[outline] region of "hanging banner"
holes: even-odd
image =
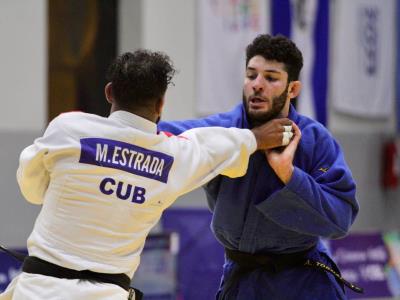
[[[303,54],[304,65],[300,76],[303,86],[300,94],[297,100],[297,110],[301,113],[314,119],[326,125],[327,121],[327,92],[329,28],[329,0],[272,0],[271,4],[272,14],[271,22],[272,26],[271,30],[274,35],[278,34],[282,34],[292,39]]]
[[[333,33],[331,64],[331,76],[330,95],[333,107],[338,111],[356,116],[372,118],[382,118],[387,117],[393,112],[394,102],[396,57],[395,52],[396,25],[395,20],[395,0],[385,0],[382,6],[382,0],[336,0],[332,23],[334,29]]]
[[[399,268],[400,264],[399,255],[400,245],[399,232],[389,232],[385,233],[377,232],[370,232],[366,233],[354,233],[349,235],[342,239],[332,240],[327,242],[334,259],[338,266],[344,278],[360,287],[364,288],[364,294],[359,294],[349,290],[345,291],[350,299],[362,298],[362,299],[399,296],[400,286]]]
[[[224,263],[224,250],[221,244],[217,242],[210,228],[212,215],[208,208],[169,208],[162,215],[161,222],[163,230],[176,232],[179,236],[179,256],[177,257],[179,290],[180,298],[176,299],[194,300],[215,299],[215,294],[218,289],[221,278],[222,267]]]
[[[197,87],[196,114],[205,115],[230,110],[235,105],[242,101],[242,92],[245,69],[245,48],[258,34],[268,32],[267,20],[268,0],[203,0],[197,1],[198,21],[198,42]]]
[[[178,300],[177,263],[177,257],[179,250],[179,236],[175,233],[166,233],[153,233],[147,236],[143,251],[141,255],[141,261],[137,271],[135,273],[132,282],[132,286],[143,292],[146,300]]]

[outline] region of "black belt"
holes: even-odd
[[[288,254],[271,254],[267,255],[251,254],[225,248],[226,257],[237,264],[236,268],[226,281],[223,288],[220,299],[224,299],[224,297],[230,288],[234,286],[239,280],[243,276],[257,269],[260,269],[267,272],[279,272],[285,269],[301,266],[310,267],[326,271],[334,275],[335,279],[343,286],[344,285],[358,293],[363,293],[363,289],[350,283],[341,277],[339,270],[336,271],[323,263],[311,260],[306,257],[307,253],[315,249],[314,247],[305,251]]]
[[[303,266],[310,267],[322,270],[331,273],[335,278],[338,282],[354,291],[355,292],[359,293],[363,293],[364,292],[363,288],[357,286],[349,282],[342,277],[339,271],[340,270],[334,270],[325,264],[320,262],[307,259],[304,263]]]
[[[27,256],[24,261],[22,269],[23,272],[48,276],[65,279],[74,279],[85,280],[93,282],[114,284],[119,286],[125,290],[129,292],[130,297],[135,296],[135,300],[141,300],[143,296],[143,293],[136,289],[130,287],[131,280],[127,275],[123,273],[115,274],[101,273],[95,272],[89,270],[85,270],[79,271],[67,268],[54,264],[33,256]]]

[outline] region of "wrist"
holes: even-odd
[[[252,128],[254,129],[251,129],[252,134],[253,132],[254,138],[255,136],[257,150],[260,150],[262,147],[262,142],[260,134],[258,129],[256,128]]]
[[[294,167],[292,164],[290,167],[285,169],[277,174],[281,181],[286,185],[288,184],[292,177],[294,171]]]

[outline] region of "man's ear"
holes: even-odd
[[[105,96],[107,100],[110,104],[113,104],[114,103],[114,99],[112,87],[112,83],[110,82],[106,84],[105,89]]]
[[[302,83],[298,80],[294,81],[291,81],[289,84],[288,91],[288,95],[290,99],[296,98],[300,93],[302,87]]]

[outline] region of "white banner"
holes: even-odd
[[[310,0],[306,1],[298,0],[291,0],[293,11],[292,30],[291,37],[292,39],[303,54],[303,60],[304,64],[300,75],[300,79],[302,82],[302,89],[300,95],[298,96],[297,109],[299,112],[312,118],[317,120],[315,109],[313,91],[312,83],[313,84],[312,76],[313,74],[315,52],[314,45],[314,33],[317,10],[317,0]]]
[[[363,117],[376,118],[387,117],[394,108],[395,50],[395,0],[336,0],[332,16],[333,40],[332,40],[330,100],[334,108],[341,112]]]
[[[329,32],[329,0],[272,0],[271,4],[272,12],[272,27],[271,29],[274,34],[282,34],[292,39],[303,54],[303,68],[300,74],[300,79],[302,83],[302,89],[297,102],[297,109],[300,113],[310,117],[326,125],[327,117],[327,111],[326,107],[327,99],[328,64]]]
[[[229,110],[242,99],[242,92],[245,69],[245,47],[260,33],[265,33],[269,31],[267,17],[269,0],[202,0],[198,2],[198,37],[197,88],[196,111],[197,115],[206,115]]]

